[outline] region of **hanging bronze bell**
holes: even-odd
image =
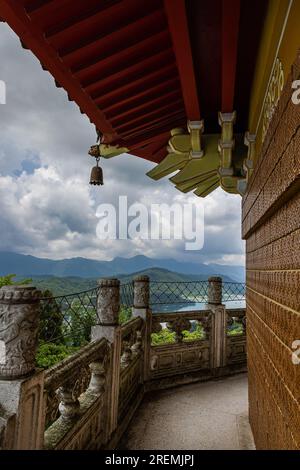
[[[90,182],[91,185],[103,185],[103,173],[102,168],[98,166],[98,163],[97,166],[94,166],[91,171]]]

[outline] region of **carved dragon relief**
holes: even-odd
[[[0,339],[2,346],[2,354],[0,366],[0,375],[3,377],[20,377],[27,374],[33,370],[35,366],[35,355],[37,343],[37,337],[39,313],[37,299],[39,298],[40,292],[33,288],[19,286],[14,289],[7,287],[1,288],[0,295]]]
[[[157,166],[146,174],[153,179],[157,180],[176,172],[169,180],[182,192],[194,191],[197,196],[204,197],[220,186],[225,192],[244,195],[247,184],[253,170],[253,162],[255,151],[255,136],[247,132],[244,139],[240,134],[234,138],[233,129],[237,114],[233,113],[219,113],[219,123],[222,130],[220,139],[216,134],[203,134],[204,128],[203,121],[188,121],[187,126],[188,134],[184,129],[178,128],[172,130],[170,139],[168,143],[168,155]]]

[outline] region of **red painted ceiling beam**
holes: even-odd
[[[197,91],[196,80],[194,70],[187,18],[185,4],[185,0],[164,0],[164,6],[168,21],[169,30],[171,35],[179,74],[187,118],[191,120],[200,120],[200,109]]]
[[[101,107],[108,118],[113,117],[118,115],[118,113],[122,112],[130,108],[132,109],[137,106],[145,102],[145,100],[149,100],[154,99],[161,94],[165,94],[170,90],[178,89],[180,85],[179,78],[175,77],[168,80],[164,81],[151,87],[147,87],[142,91],[138,93],[134,93],[126,98],[122,98],[117,102],[105,108]]]
[[[93,73],[102,75],[103,74],[114,73],[126,66],[130,63],[142,60],[154,54],[166,49],[171,48],[171,44],[168,32],[167,30],[157,33],[152,34],[151,37],[145,39],[125,49],[123,49],[100,60],[98,56],[89,66],[85,65],[85,69]],[[67,60],[65,64],[69,65]]]
[[[126,129],[131,129],[133,125],[135,131],[139,125],[145,123],[146,126],[153,121],[151,120],[156,118],[162,119],[164,116],[169,114],[169,110],[171,113],[172,111],[177,112],[180,108],[182,104],[182,99],[181,97],[176,100],[172,101],[172,102],[160,107],[160,108],[155,110],[148,113],[144,113],[143,115],[127,121],[124,123],[117,126],[115,128],[121,132],[118,133],[122,134],[122,131],[126,132]]]
[[[151,0],[143,1],[143,8],[137,4],[136,0],[124,0],[113,3],[110,5],[98,0],[98,1],[94,7],[90,8],[90,0],[86,2],[76,2],[72,1],[73,5],[69,5],[67,17],[62,24],[56,23],[45,31],[46,37],[51,37],[52,39],[65,41],[64,40],[66,36],[70,37],[79,35],[83,29],[90,30],[95,27],[98,29],[99,24],[107,26],[113,19],[113,22],[125,19],[132,16],[132,15],[142,13],[144,9],[146,12],[152,2],[154,9],[159,1],[155,0],[154,2]],[[81,9],[85,11],[81,18],[78,14],[74,15],[72,9],[74,3],[81,4]]]
[[[181,99],[181,93],[180,89],[175,88],[168,93],[159,95],[154,99],[145,101],[143,104],[127,109],[126,111],[117,113],[114,117],[108,116],[113,126],[114,125],[123,120],[127,120],[135,118],[144,117],[148,111],[156,111],[156,112],[161,110],[162,105],[172,103],[176,99]]]
[[[101,35],[99,31],[97,37],[87,38],[89,39],[81,38],[78,43],[72,42],[72,45],[68,48],[54,44],[58,49],[61,56],[69,62],[78,63],[82,60],[82,57],[88,57],[92,55],[102,54],[106,53],[107,56],[134,44],[139,40],[143,40],[153,34],[160,32],[166,27],[164,17],[161,10],[157,10],[145,17],[137,19],[120,28]],[[65,44],[61,39],[60,43]]]
[[[222,112],[233,112],[234,102],[235,84],[238,46],[239,27],[240,13],[240,0],[222,0]]]
[[[122,86],[118,86],[117,88],[110,86],[109,88],[97,90],[96,92],[91,95],[99,106],[105,107],[113,103],[117,103],[120,98],[121,97],[126,95],[126,93],[137,93],[144,90],[148,87],[150,87],[157,83],[165,80],[177,75],[176,63],[172,64],[169,64],[162,68],[155,71],[144,76],[138,77],[138,79],[130,81]]]
[[[84,113],[88,115],[90,119],[106,136],[107,143],[117,139],[118,135],[107,120],[102,112],[91,99],[87,93],[82,89],[79,83],[61,61],[54,49],[45,41],[42,31],[34,24],[30,20],[21,4],[12,0],[0,0],[0,6],[1,16],[10,26],[31,51],[33,52],[43,65],[53,76],[57,81],[68,93],[70,97],[74,100]]]
[[[179,125],[183,125],[186,121],[184,108],[180,109],[178,105],[174,111],[168,111],[166,115],[162,116],[160,115],[147,121],[133,127],[130,126],[129,129],[122,129],[122,137],[125,141],[135,137],[140,136],[144,139],[145,137],[150,135],[151,131],[161,132],[163,130],[170,130],[170,123],[175,127]],[[180,122],[180,124],[176,124]]]
[[[90,93],[93,93],[94,90],[97,90],[104,86],[108,84],[112,84],[116,89],[121,83],[117,81],[131,77],[131,82],[133,78],[135,79],[141,75],[146,77],[150,70],[154,70],[161,69],[165,64],[174,62],[173,61],[172,49],[167,49],[149,57],[144,60],[141,60],[136,63],[131,63],[127,66],[115,73],[109,74],[106,76],[101,77],[101,79],[94,82],[86,86],[84,81],[82,83],[83,87]],[[80,75],[76,74],[75,75],[82,81]],[[95,97],[95,94],[92,95]]]
[[[166,142],[169,140],[170,136],[170,131],[168,130],[166,131],[165,131],[160,134],[151,135],[151,134],[147,137],[145,137],[142,141],[139,137],[139,139],[134,139],[134,138],[127,140],[127,146],[128,144],[132,150],[136,149],[149,144],[156,143],[157,141]]]

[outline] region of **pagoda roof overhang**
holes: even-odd
[[[209,133],[219,133],[218,111],[231,112],[238,109],[236,128],[241,132],[246,131],[251,86],[259,40],[266,9],[267,1],[213,0],[208,1],[188,0],[90,0],[86,1],[62,0],[0,0],[0,17],[10,25],[20,38],[24,47],[30,49],[55,79],[57,86],[62,87],[103,135],[103,142],[128,149],[129,153],[159,163],[167,154],[166,148],[171,129],[186,126],[187,121],[205,120],[205,130]]]

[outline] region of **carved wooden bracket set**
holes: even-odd
[[[146,174],[153,179],[158,180],[177,171],[170,179],[177,189],[185,193],[193,190],[197,196],[204,197],[220,186],[225,192],[242,195],[246,192],[247,183],[252,173],[255,150],[255,136],[247,132],[244,138],[240,135],[234,136],[233,129],[236,118],[236,113],[219,113],[218,120],[222,130],[220,138],[215,134],[204,134],[204,121],[187,121],[187,131],[181,128],[171,130],[171,137],[168,143],[168,154],[156,167]]]

